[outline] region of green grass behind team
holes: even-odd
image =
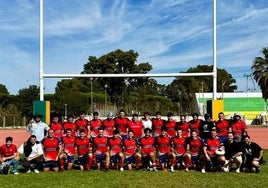
[[[195,187],[199,188],[204,187],[227,187],[229,188],[234,187],[238,188],[239,187],[247,188],[252,187],[267,187],[268,183],[268,164],[266,163],[261,166],[261,173],[238,173],[230,172],[226,173],[222,172],[210,173],[202,174],[201,172],[193,171],[186,172],[182,171],[176,171],[173,173],[160,171],[156,172],[151,172],[142,170],[136,171],[127,171],[122,172],[113,170],[106,172],[94,170],[88,171],[83,171],[76,170],[60,172],[50,172],[37,174],[33,173],[28,174],[22,173],[16,176],[14,175],[0,175],[0,184],[1,188],[9,187],[30,187],[41,188],[55,187],[59,188],[63,187],[67,188],[72,187],[76,188],[91,187],[125,187],[129,188],[136,187],[142,188],[147,187],[152,188],[159,187],[163,188],[176,187]],[[264,150],[264,158],[266,162],[268,158],[268,150]]]

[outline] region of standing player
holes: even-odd
[[[128,122],[130,121],[126,116],[125,112],[122,108],[119,112],[119,116],[114,119],[115,121],[115,127],[119,132],[122,139],[123,140],[127,137],[128,129]]]
[[[199,132],[201,128],[202,124],[202,120],[198,118],[198,113],[193,113],[192,116],[193,119],[189,121],[191,131],[195,131],[197,135],[198,136],[199,136]]]
[[[6,140],[6,143],[0,147],[0,154],[1,170],[3,173],[3,174],[7,175],[9,170],[9,168],[12,164],[13,166],[13,170],[10,172],[12,173],[15,175],[16,175],[20,174],[17,172],[18,168],[19,162],[18,163],[19,158],[16,145],[12,144],[13,140],[13,138],[11,137],[6,137],[5,142]]]
[[[204,122],[203,120],[200,128],[200,134],[199,136],[203,139],[205,140],[206,139],[210,138],[211,134],[210,135],[211,130],[215,130],[216,128],[214,123],[211,118],[211,115],[208,113],[207,112],[204,116],[205,120]]]
[[[118,130],[114,130],[113,134],[114,136],[110,139],[109,140],[109,144],[110,156],[111,166],[115,169],[117,169],[117,164],[120,170],[120,171],[124,171],[124,167],[123,169],[124,163],[124,156],[122,150],[122,141],[120,137],[119,132]]]
[[[189,147],[189,152],[191,153],[187,153],[185,156],[186,162],[186,166],[190,167],[191,165],[195,171],[202,151],[203,143],[201,139],[197,135],[197,133],[194,129],[191,133],[191,137],[188,139],[187,143]]]
[[[62,142],[63,152],[60,154],[59,159],[60,169],[63,170],[64,170],[64,168],[67,163],[67,170],[71,170],[74,164],[75,158],[75,138],[71,129],[69,128],[65,130],[65,135],[67,136],[62,137],[61,142]]]
[[[85,117],[85,112],[83,111],[82,110],[79,114],[79,120],[78,118],[75,122],[78,133],[79,136],[80,134],[80,130],[84,130],[86,134],[86,135],[90,137],[90,131],[89,122]]]
[[[172,138],[173,137],[176,135],[176,122],[173,118],[173,113],[169,112],[167,115],[168,120],[166,121],[164,126],[167,131],[168,136]]]
[[[190,137],[190,124],[186,121],[186,117],[185,115],[181,115],[180,118],[180,122],[177,123],[177,129],[181,129],[182,133],[182,136],[186,138],[189,137]]]
[[[73,115],[69,115],[67,118],[67,122],[64,123],[63,127],[64,133],[65,131],[65,134],[67,129],[71,129],[72,133],[72,136],[75,136],[73,137],[77,136],[76,131],[76,125],[74,121],[74,117]]]
[[[86,134],[85,130],[81,129],[79,132],[79,137],[77,137],[75,141],[75,145],[77,146],[78,159],[79,165],[81,171],[86,170],[90,170],[91,168],[92,163],[93,159],[92,150],[90,142],[90,140],[86,135]]]
[[[223,141],[221,142],[225,142],[227,139],[230,125],[229,127],[229,121],[225,119],[223,111],[222,113],[221,111],[218,115],[219,120],[214,124],[216,124],[216,128],[219,138]]]
[[[26,128],[27,133],[28,132],[30,132],[31,135],[35,135],[37,137],[37,141],[41,142],[47,134],[48,129],[49,131],[49,126],[45,123],[41,121],[41,120],[43,116],[39,114],[33,116],[33,120],[32,118]]]
[[[53,115],[52,119],[52,123],[49,125],[50,129],[54,130],[54,137],[56,137],[58,139],[62,138],[63,134],[63,127],[61,121],[60,123],[60,119],[58,115]]]
[[[94,139],[98,134],[98,129],[102,126],[102,122],[99,118],[99,114],[98,112],[94,112],[93,115],[93,119],[88,123],[90,124],[91,138]]]
[[[172,152],[171,154],[171,140],[169,136],[167,134],[167,130],[164,128],[163,127],[161,134],[161,135],[156,138],[156,146],[157,154],[159,158],[159,160],[162,170],[166,172],[167,170],[166,168],[167,164],[167,160],[170,161],[171,165],[171,172],[174,172],[175,160],[175,156]]]
[[[110,157],[108,149],[108,138],[104,136],[104,131],[102,127],[100,127],[98,131],[98,136],[93,139],[93,150],[95,154],[97,165],[98,170],[102,169],[101,168],[101,165],[104,159],[105,159],[105,170],[107,170],[109,169]]]
[[[202,170],[201,172],[203,173],[207,172],[205,170],[207,163],[212,171],[215,171],[219,168],[217,167],[222,167],[225,163],[225,157],[222,155],[218,156],[216,153],[217,148],[218,149],[222,150],[224,149],[223,144],[219,138],[218,139],[216,130],[213,130],[212,129],[210,138],[205,140],[203,148],[204,155],[205,157],[203,165]]]
[[[143,116],[145,117],[142,118],[143,130],[147,128],[153,129],[152,128],[152,121],[150,117],[149,112],[144,112]]]
[[[128,126],[129,130],[132,130],[134,134],[134,138],[136,139],[140,139],[143,135],[144,136],[143,124],[142,123],[139,119],[138,114],[133,114],[133,116],[132,121],[129,121]]]
[[[185,158],[185,154],[187,150],[187,146],[186,137],[183,136],[183,133],[181,129],[179,129],[177,130],[177,134],[172,140],[172,147],[173,145],[176,161],[176,162],[178,169],[181,169],[184,164],[185,166],[185,171],[188,171],[189,165],[184,159]]]
[[[155,147],[154,149],[155,140],[151,135],[152,130],[147,128],[144,130],[145,136],[140,139],[140,144],[139,142],[141,149],[143,163],[145,163],[148,167],[150,170],[157,171],[156,164]]]
[[[44,169],[43,167],[44,172],[46,172],[50,170],[51,167],[52,169],[52,170],[56,172],[59,170],[58,163],[58,157],[59,155],[62,151],[62,147],[60,141],[55,137],[54,136],[54,130],[50,129],[48,132],[48,136],[47,137],[43,139],[42,143],[44,152],[44,161],[45,159],[44,165]]]
[[[230,127],[229,132],[232,132],[234,136],[234,140],[238,142],[241,142],[243,137],[243,136],[247,135],[247,127],[245,123],[241,118],[241,116],[237,113],[235,113],[233,118],[234,118],[232,122],[231,120],[231,124]]]
[[[107,118],[104,120],[103,120],[104,136],[110,138],[114,137],[113,136],[113,132],[115,129],[115,121],[114,121],[112,112],[110,112],[107,114]]]
[[[132,165],[135,161],[136,163],[136,168],[138,171],[141,161],[142,161],[141,156],[142,155],[138,152],[136,152],[137,148],[137,143],[135,139],[134,138],[134,134],[132,130],[129,130],[127,139],[124,140],[123,145],[124,153],[128,169],[128,170],[132,170]]]
[[[165,124],[165,122],[162,118],[162,116],[161,112],[158,111],[157,113],[156,111],[155,118],[152,119],[152,129],[153,137],[158,137],[161,133],[162,128]]]

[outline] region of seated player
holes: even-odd
[[[162,130],[161,135],[156,138],[156,143],[157,155],[159,159],[160,164],[163,171],[167,171],[167,161],[170,161],[171,168],[171,172],[174,172],[175,160],[175,154],[173,153],[171,153],[171,140],[169,136],[167,135],[167,131],[165,127],[163,127]]]
[[[109,140],[109,144],[110,156],[111,166],[115,169],[117,169],[117,164],[120,170],[120,171],[124,171],[124,167],[123,169],[124,163],[124,156],[122,150],[122,141],[120,137],[119,132],[118,130],[114,130],[113,133],[114,136],[110,139]]]
[[[105,161],[105,166],[104,170],[108,170],[109,169],[110,157],[108,149],[108,138],[104,136],[104,131],[102,127],[101,126],[98,130],[98,136],[93,139],[93,150],[96,158],[97,168],[99,170],[101,169],[101,165],[103,161],[104,159]]]
[[[76,147],[77,145],[78,160],[79,166],[81,171],[86,170],[90,170],[91,168],[92,163],[93,159],[92,151],[90,141],[91,140],[87,137],[86,132],[85,130],[81,129],[79,132],[79,134],[80,136],[76,138],[75,143]]]
[[[73,130],[69,128],[65,130],[65,135],[67,136],[62,137],[61,141],[62,143],[63,151],[60,155],[59,157],[60,169],[63,170],[64,170],[66,165],[67,165],[67,170],[71,170],[73,167],[75,159],[75,138],[73,135]]]
[[[174,155],[176,159],[176,163],[179,170],[180,168],[181,170],[182,166],[185,166],[185,171],[188,171],[189,165],[185,160],[185,155],[187,148],[186,136],[185,138],[183,135],[183,131],[180,129],[177,130],[177,134],[172,140],[172,144],[174,152]]]
[[[50,170],[51,169],[56,172],[59,170],[58,163],[58,157],[62,150],[62,147],[60,141],[55,137],[54,136],[54,130],[50,129],[48,131],[48,136],[45,138],[44,138],[42,142],[44,154],[44,161],[43,171],[46,172]]]
[[[137,143],[135,139],[134,140],[134,135],[132,130],[129,130],[128,133],[128,137],[124,140],[123,145],[124,152],[125,158],[127,164],[128,170],[132,170],[132,165],[135,161],[136,163],[136,168],[138,171],[141,161],[142,161],[141,156],[142,155],[138,152],[137,151]]]
[[[216,151],[217,149],[224,150],[223,144],[219,138],[218,139],[216,130],[212,130],[210,134],[211,134],[210,138],[206,139],[204,143],[203,149],[204,155],[203,166],[201,172],[203,173],[207,172],[205,170],[207,165],[209,165],[211,171],[214,172],[220,167],[222,167],[225,163],[225,157],[222,155],[217,156]]]
[[[154,149],[155,140],[151,135],[151,129],[147,128],[144,130],[145,136],[140,139],[139,144],[141,149],[142,159],[143,163],[147,166],[148,166],[147,168],[151,171],[157,171],[156,164],[155,147]]]
[[[260,171],[260,167],[262,163],[263,165],[263,150],[257,143],[253,142],[251,142],[250,138],[248,135],[244,137],[244,142],[242,148],[243,146],[244,154],[246,159],[243,165],[243,171],[245,172],[249,172],[251,171],[259,173]]]

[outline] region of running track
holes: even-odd
[[[0,145],[4,144],[5,142],[5,138],[9,136],[13,137],[13,143],[18,147],[24,142],[28,139],[29,135],[30,134],[26,132],[25,129],[0,129]],[[252,141],[257,143],[264,149],[268,149],[268,127],[258,127],[254,126],[248,128],[250,137]]]

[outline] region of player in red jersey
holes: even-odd
[[[107,170],[109,169],[110,157],[108,149],[108,138],[104,136],[104,131],[102,127],[100,127],[98,131],[98,136],[93,139],[93,150],[95,154],[97,165],[98,170],[102,169],[101,168],[101,164],[105,158],[105,170]]]
[[[71,134],[73,133],[71,129],[69,128],[65,130],[65,132],[66,136],[62,137],[61,142],[62,142],[63,152],[60,154],[59,159],[60,169],[63,170],[64,170],[65,165],[67,165],[67,170],[71,170],[73,166],[75,159],[75,137]]]
[[[12,144],[13,140],[13,138],[11,137],[6,137],[5,142],[6,140],[6,143],[0,147],[0,154],[1,170],[3,174],[7,175],[9,170],[9,168],[12,164],[13,168],[14,169],[10,172],[12,173],[15,175],[16,175],[20,174],[17,172],[19,163],[18,160],[19,160],[19,156],[18,154],[16,145]]]
[[[162,128],[165,124],[165,120],[162,119],[162,116],[161,111],[160,113],[159,111],[155,113],[155,118],[152,119],[152,131],[153,137],[158,137],[161,133]]]
[[[185,155],[187,150],[187,144],[186,137],[183,136],[183,131],[180,129],[177,130],[177,134],[172,140],[172,147],[174,151],[174,158],[176,158],[176,162],[178,169],[181,169],[185,164],[185,171],[188,171],[189,166],[186,161],[185,159]]]
[[[92,150],[90,140],[86,135],[86,131],[82,129],[79,132],[79,137],[77,137],[75,141],[75,145],[77,146],[78,159],[79,165],[81,171],[86,170],[90,170],[93,160]]]
[[[233,121],[231,121],[231,126],[230,124],[229,132],[232,132],[234,136],[234,141],[239,142],[241,142],[243,137],[243,136],[247,135],[247,127],[245,123],[241,118],[241,116],[237,113],[235,113],[233,117]]]
[[[136,139],[140,139],[143,135],[144,137],[143,125],[138,116],[138,114],[133,114],[132,121],[129,121],[128,126],[129,130],[132,130],[134,134],[134,138]]]
[[[120,137],[119,132],[118,130],[114,130],[113,135],[114,135],[113,137],[109,139],[109,143],[110,157],[111,166],[115,169],[117,169],[117,164],[120,170],[120,171],[124,171],[124,167],[123,169],[124,163],[124,156],[122,150],[122,141]]]
[[[211,171],[215,171],[220,167],[222,167],[225,163],[225,159],[224,155],[217,155],[216,152],[217,149],[224,150],[224,148],[223,144],[219,138],[218,139],[216,130],[211,130],[211,134],[210,138],[206,139],[204,143],[203,149],[204,157],[204,162],[202,168],[202,173],[205,173],[206,165],[208,164],[211,170]]]
[[[126,161],[128,168],[128,170],[132,170],[132,165],[135,161],[136,163],[136,169],[139,169],[140,164],[142,160],[141,158],[141,154],[138,152],[137,151],[137,143],[135,139],[134,138],[134,134],[132,130],[129,130],[128,133],[128,137],[124,140],[123,144],[123,148]]]
[[[113,137],[113,132],[115,128],[115,121],[114,121],[112,112],[110,112],[107,114],[107,118],[104,120],[103,120],[104,136],[109,138]]]
[[[182,136],[186,138],[189,137],[190,137],[190,124],[186,121],[186,117],[185,115],[181,115],[180,118],[180,120],[177,124],[177,129],[181,129],[182,131]]]
[[[119,112],[119,116],[114,119],[115,121],[115,127],[119,132],[122,139],[122,140],[126,139],[128,131],[128,122],[130,121],[126,116],[125,112],[122,108]]]
[[[98,129],[102,126],[102,122],[100,118],[99,120],[99,113],[97,112],[93,112],[93,119],[89,122],[90,126],[91,138],[94,139],[98,134]]]
[[[189,153],[186,153],[185,156],[186,166],[190,167],[191,166],[195,171],[202,151],[203,143],[201,139],[197,135],[196,129],[191,132],[191,137],[187,140],[187,144],[189,147]]]
[[[52,123],[49,125],[50,129],[54,130],[54,137],[57,137],[55,138],[60,139],[63,135],[63,127],[61,121],[60,123],[60,119],[58,115],[53,115],[52,119]]]
[[[173,137],[176,135],[176,124],[177,124],[175,120],[173,118],[173,113],[169,112],[167,115],[168,120],[166,121],[164,126],[167,131],[168,136],[172,138]]]
[[[161,135],[156,138],[156,144],[157,155],[159,159],[160,164],[163,171],[167,171],[166,167],[167,165],[167,160],[169,160],[171,165],[171,172],[174,172],[175,161],[175,157],[174,153],[171,153],[171,140],[167,133],[167,131],[165,127],[163,127],[162,130]]]
[[[85,117],[85,112],[83,111],[82,110],[79,114],[79,120],[78,118],[75,122],[76,126],[76,130],[78,131],[78,135],[80,134],[79,131],[81,130],[85,130],[86,135],[90,137],[90,131],[89,122]]]
[[[67,129],[71,129],[72,133],[72,136],[76,137],[74,136],[78,135],[76,133],[76,124],[74,122],[74,117],[73,115],[69,115],[67,118],[67,122],[64,123],[63,127],[64,133],[65,131],[65,134]]]
[[[192,116],[193,119],[189,121],[191,131],[195,131],[197,135],[198,137],[199,135],[199,131],[202,125],[202,120],[198,118],[198,113],[193,113]]]
[[[60,141],[55,137],[54,136],[54,130],[50,129],[49,131],[48,129],[48,136],[42,140],[42,142],[44,153],[44,161],[45,159],[44,165],[44,169],[43,167],[44,172],[46,172],[50,170],[51,167],[52,169],[52,170],[57,172],[59,170],[58,163],[58,157],[59,155],[62,151],[62,147]]]
[[[215,124],[216,126],[216,130],[218,134],[219,139],[220,138],[222,142],[225,142],[227,140],[228,136],[229,129],[230,125],[229,126],[229,121],[225,119],[223,111],[222,113],[221,111],[218,115],[218,120]]]
[[[151,135],[151,129],[147,128],[144,130],[145,136],[140,139],[139,144],[141,149],[142,159],[143,163],[149,167],[146,168],[151,170],[149,171],[157,171],[156,164],[155,147],[154,148],[155,140]]]

